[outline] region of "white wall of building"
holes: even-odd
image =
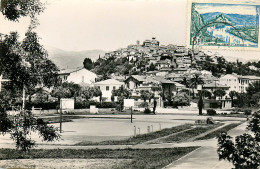
[[[81,69],[77,71],[70,73],[67,78],[67,82],[72,82],[77,84],[84,83],[91,84],[95,83],[95,79],[97,78],[97,75],[94,73],[88,70],[83,68],[84,69]]]
[[[95,86],[99,87],[102,93],[102,98],[105,98],[107,102],[108,101],[111,101],[112,91],[118,89],[122,86],[124,85],[124,83],[116,80],[110,79],[108,80],[107,80],[95,83],[94,86]]]
[[[219,81],[221,83],[219,84],[225,85],[230,87],[228,92],[231,91],[235,91],[241,93],[246,92],[247,87],[248,89],[249,83],[249,79],[247,78],[243,78],[243,76],[240,76],[229,74],[226,75],[221,77]]]

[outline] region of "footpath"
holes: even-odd
[[[230,163],[226,161],[219,161],[217,151],[217,140],[215,139],[211,139],[209,140],[205,140],[192,142],[192,144],[188,143],[184,143],[179,145],[180,146],[187,146],[191,145],[196,146],[201,146],[201,147],[181,158],[169,165],[164,168],[165,169],[192,169],[190,168],[199,169],[230,169],[235,166]],[[236,136],[240,135],[244,133],[247,125],[247,122],[244,123],[229,131],[228,134],[234,138]]]

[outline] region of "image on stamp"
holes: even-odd
[[[209,46],[214,46],[237,47],[243,47],[258,48],[259,19],[260,7],[259,5],[241,4],[232,4],[210,3],[195,3],[193,2],[191,6],[190,36],[190,45]]]

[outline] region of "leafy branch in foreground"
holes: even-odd
[[[253,134],[253,135],[248,134],[244,134],[236,137],[235,140],[235,144],[231,139],[233,138],[230,136],[226,134],[228,133],[222,133],[218,138],[218,150],[217,150],[219,157],[220,160],[227,160],[230,162],[232,162],[236,169],[257,169],[260,165],[260,115],[260,111],[256,111],[253,115],[247,127]]]
[[[60,135],[58,133],[58,128],[55,127],[51,125],[47,125],[42,119],[38,119],[34,117],[31,111],[22,111],[18,114],[14,116],[7,116],[6,112],[1,111],[0,114],[0,131],[3,135],[7,133],[10,133],[12,139],[15,141],[17,149],[21,149],[23,151],[27,151],[33,147],[35,146],[35,141],[31,139],[31,134],[34,132],[38,132],[39,136],[43,137],[42,141],[46,141],[49,142],[53,141],[58,140],[60,139]]]

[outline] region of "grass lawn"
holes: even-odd
[[[227,132],[232,129],[236,127],[241,124],[241,122],[239,123],[233,123],[226,126],[222,128],[220,128],[220,129],[206,135],[202,137],[195,139],[198,140],[202,140],[209,139],[217,137],[220,133],[225,132]]]
[[[182,125],[170,128],[166,128],[159,131],[154,132],[140,135],[135,136],[137,137],[132,137],[127,139],[121,140],[114,140],[99,142],[82,142],[75,145],[79,145],[81,146],[90,145],[133,145],[138,144],[151,140],[169,135],[175,133],[188,129],[192,127],[192,124],[185,124],[183,125]]]
[[[170,136],[159,140],[154,143],[166,143],[177,142],[181,142],[186,141],[186,140],[199,135],[206,132],[207,131],[213,129],[222,125],[224,124],[220,123],[218,124],[205,125],[201,126],[201,125],[195,127],[190,130],[179,133],[175,135]]]
[[[63,115],[62,118],[62,122],[72,122],[73,119],[77,119],[86,118],[88,117],[79,116],[67,115]],[[51,123],[60,123],[60,117],[58,116],[54,116],[50,117],[42,118],[44,122]],[[37,119],[41,119],[40,117]]]
[[[51,159],[49,158],[64,159],[131,159],[131,161],[127,163],[123,163],[113,167],[113,168],[122,169],[134,168],[136,169],[161,168],[169,164],[183,156],[188,153],[198,148],[199,147],[181,147],[177,148],[153,149],[119,149],[115,150],[107,149],[95,149],[85,150],[63,149],[56,149],[48,150],[44,149],[38,150],[30,150],[30,152],[22,152],[18,150],[12,149],[0,149],[0,160],[15,159],[31,159],[46,158]]]

